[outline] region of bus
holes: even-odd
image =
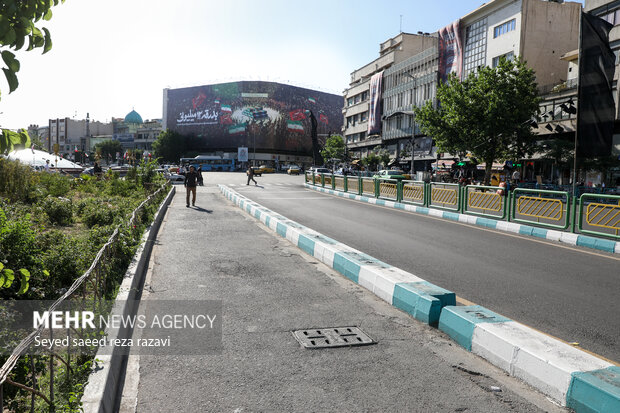
[[[235,171],[235,160],[231,159],[223,158],[219,156],[210,156],[200,155],[194,158],[180,158],[180,165],[187,166],[194,166],[197,170],[199,169],[202,171]]]

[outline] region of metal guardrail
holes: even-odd
[[[344,192],[345,190],[345,176],[335,175],[333,177],[334,186],[333,184],[333,189],[339,190]]]
[[[30,405],[30,411],[34,411],[36,403],[36,397],[45,401],[49,407],[49,411],[55,411],[56,406],[55,393],[55,382],[56,370],[64,370],[63,376],[67,381],[73,373],[71,365],[71,352],[67,351],[65,355],[55,351],[50,351],[48,355],[37,356],[33,354],[30,358],[30,377],[24,377],[30,382],[30,386],[12,380],[9,376],[23,355],[32,347],[36,337],[40,336],[45,329],[44,323],[33,331],[16,346],[0,370],[0,412],[3,412],[4,396],[3,387],[5,383],[32,394]],[[85,273],[75,280],[68,290],[49,307],[48,311],[53,311],[65,301],[72,298],[80,301],[83,309],[87,305],[101,308],[101,302],[114,292],[115,286],[112,280],[108,280],[108,271],[111,266],[111,262],[115,259],[114,246],[120,239],[121,233],[129,231],[130,236],[141,236],[136,231],[137,225],[144,217],[143,210],[160,192],[168,189],[170,185],[164,184],[140,204],[133,212],[129,220],[118,225],[112,234],[98,252],[95,258]],[[42,389],[40,380],[41,375],[48,375],[47,390]],[[73,330],[78,338],[81,334],[79,330],[69,329],[68,334]],[[34,363],[35,357],[42,358],[42,362]],[[53,340],[51,328],[48,337]]]
[[[346,179],[346,192],[347,192],[351,193],[360,195],[360,178],[359,178],[355,176],[347,176]]]
[[[499,219],[504,219],[507,214],[507,206],[508,204],[506,196],[505,189],[500,187],[470,185],[463,188],[463,212],[469,214],[482,216]]]
[[[399,182],[396,180],[392,180],[382,179],[378,180],[379,192],[379,198],[391,200],[398,201],[400,200],[399,195]]]
[[[436,208],[453,211],[459,211],[460,209],[461,193],[459,184],[445,183],[430,183],[430,198],[428,205]]]
[[[414,204],[424,205],[426,200],[427,188],[426,184],[421,181],[402,181],[402,201]]]
[[[538,189],[516,188],[509,192],[504,193],[505,189],[500,187],[471,185],[464,187],[458,184],[437,182],[427,183],[416,181],[384,180],[366,177],[322,175],[314,178],[315,186],[334,187],[338,190],[365,196],[385,199],[495,219],[512,221],[541,227],[565,230],[587,234],[620,239],[620,196],[590,193],[586,193],[576,200],[566,191],[557,191]]]
[[[531,224],[535,224],[539,226],[564,230],[568,228],[570,224],[570,218],[571,198],[568,192],[558,191],[550,191],[531,189],[515,188],[512,193],[511,210],[511,220],[517,222]]]
[[[599,194],[583,194],[580,198],[580,203],[578,219],[578,225],[579,231],[587,234],[608,236],[616,239],[620,239],[620,196],[605,195]],[[587,228],[587,226],[603,229],[597,231]],[[608,230],[608,232],[603,232],[603,230]]]
[[[376,180],[371,178],[361,178],[362,188],[362,195],[365,195],[376,196]]]

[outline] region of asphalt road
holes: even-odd
[[[223,197],[213,185],[214,177],[209,173],[206,187],[199,187],[196,207],[186,208],[181,186],[170,207],[155,243],[142,299],[148,303],[154,300],[222,300],[223,348],[221,354],[150,356],[132,356],[124,390],[124,404],[121,412],[296,412],[336,411],[341,412],[557,412],[564,411],[524,384],[456,345],[443,333],[413,319],[310,257],[263,227]],[[291,333],[297,329],[348,326],[357,325],[378,343],[369,346],[333,349],[308,350],[301,347]]]
[[[529,237],[487,229],[343,199],[303,188],[303,176],[267,175],[257,178],[260,186],[246,186],[244,174],[208,174],[210,184],[224,183],[251,199],[293,220],[442,287],[453,291],[461,298],[478,304],[570,343],[576,342],[583,348],[615,361],[620,361],[620,256]]]

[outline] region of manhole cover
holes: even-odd
[[[374,344],[377,343],[357,327],[351,326],[349,327],[321,328],[316,329],[298,330],[293,332],[294,338],[303,346],[310,349],[339,347],[358,346]]]

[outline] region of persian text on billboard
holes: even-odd
[[[439,30],[439,75],[442,82],[446,82],[450,73],[455,73],[457,77],[461,77],[462,53],[462,47],[460,33],[460,20],[456,20],[455,22]]]

